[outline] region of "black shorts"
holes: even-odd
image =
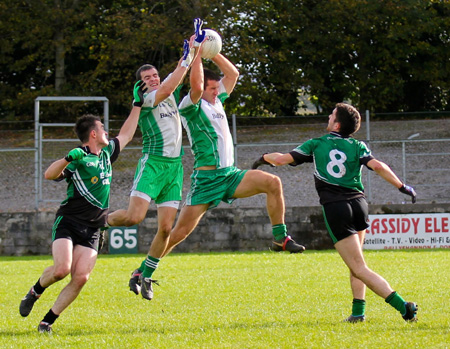
[[[334,244],[341,240],[358,232],[366,229],[369,227],[368,220],[368,214],[369,212],[368,205],[365,199],[361,197],[349,200],[328,203],[322,206],[323,213],[328,232],[333,241]]]
[[[61,238],[70,239],[74,246],[79,245],[91,248],[98,251],[100,234],[100,229],[98,228],[91,227],[78,223],[63,216],[56,216],[52,230],[52,241],[54,241]]]

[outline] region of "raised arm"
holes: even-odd
[[[182,82],[193,61],[195,60],[199,53],[200,44],[205,40],[205,33],[202,29],[203,21],[199,18],[194,19],[194,20],[194,28],[195,34],[191,36],[189,42],[185,39],[183,47],[183,56],[179,61],[177,67],[168,78],[164,81],[156,92],[155,101],[155,105],[159,104],[162,101],[169,97]]]
[[[138,123],[141,107],[132,106],[133,107],[128,117],[121,128],[117,137],[119,141],[120,149],[121,150],[132,140],[136,130]]]
[[[154,104],[155,106],[170,96],[175,90],[182,82],[190,66],[192,61],[196,57],[197,50],[191,47],[190,43],[185,40],[183,48],[183,55],[180,59],[176,68],[163,82],[158,89],[155,96],[155,100]]]
[[[220,53],[219,53],[211,59],[219,68],[223,74],[222,82],[228,94],[231,94],[235,86],[239,76],[239,72],[237,68],[224,56]]]
[[[133,107],[128,117],[122,126],[117,137],[119,141],[121,151],[132,139],[135,133],[138,124],[141,108],[143,104],[144,98],[144,94],[147,90],[145,83],[140,80],[134,84],[133,95],[134,99],[133,103]]]
[[[203,65],[202,63],[201,52],[195,59],[192,65],[190,76],[190,96],[191,100],[195,105],[199,101],[203,93],[204,85],[204,80]]]
[[[204,79],[202,59],[201,57],[202,43],[204,42],[206,35],[204,30],[202,30],[203,21],[199,18],[194,19],[194,27],[195,31],[193,43],[194,47],[198,48],[196,55],[192,64],[190,76],[190,96],[191,100],[195,105],[199,101],[203,93],[204,85]]]

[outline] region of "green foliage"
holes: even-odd
[[[21,347],[122,348],[141,347],[164,348],[409,348],[444,348],[449,344],[450,328],[449,297],[444,286],[450,284],[449,273],[445,271],[449,261],[449,250],[422,250],[417,251],[366,251],[366,260],[370,267],[384,276],[403,297],[419,303],[419,323],[405,324],[399,313],[371,292],[367,292],[366,323],[348,324],[340,322],[351,313],[351,296],[348,279],[348,271],[336,251],[308,251],[302,255],[277,254],[268,252],[244,253],[172,254],[162,260],[155,274],[161,286],[155,286],[155,298],[149,302],[130,292],[127,287],[130,272],[140,264],[144,256],[101,256],[88,282],[76,300],[62,314],[53,327],[53,336],[38,334],[36,329],[39,322],[52,305],[57,295],[68,281],[64,280],[48,288],[27,318],[21,318],[18,311],[19,302],[46,266],[51,265],[51,257],[0,257],[0,282],[2,286],[0,347]]]
[[[243,76],[240,81],[238,98],[234,105],[244,104],[246,113],[269,112],[278,115],[294,115],[298,107],[297,94],[299,89],[319,99],[314,103],[327,113],[338,102],[345,100],[352,102],[362,110],[398,111],[442,110],[450,108],[449,100],[450,56],[449,46],[450,3],[446,1],[407,0],[365,1],[342,0],[338,1],[307,1],[285,0],[266,2],[254,0],[239,2],[233,13],[234,18],[225,22],[222,29],[235,40],[230,48],[234,61],[241,65]]]
[[[197,8],[183,1],[148,2],[142,1],[83,1],[74,0],[61,3],[47,0],[25,2],[17,0],[11,0],[7,11],[2,11],[2,22],[8,36],[1,41],[3,51],[8,54],[0,62],[1,70],[2,116],[13,119],[23,115],[32,115],[34,99],[38,95],[93,96],[108,96],[112,114],[128,115],[132,97],[131,93],[135,80],[135,72],[142,64],[150,62],[158,68],[163,78],[174,69],[181,55],[183,39],[191,35],[194,15],[197,11],[204,12],[208,10],[205,6]],[[55,109],[48,115],[44,115],[43,121],[62,121],[69,114],[77,114],[82,111],[79,107],[67,104]],[[64,73],[62,86],[57,87],[57,58],[63,57]],[[60,56],[54,57],[60,51]]]
[[[218,30],[224,40],[223,53],[239,67],[241,76],[236,89],[227,104],[227,112],[243,116],[279,116],[294,115],[299,109],[299,93],[314,96],[311,101],[319,111],[328,112],[336,102],[348,100],[360,108],[381,112],[436,110],[450,110],[450,36],[450,2],[443,0],[387,0],[383,1],[325,0],[234,0],[147,1],[139,0],[65,0],[10,0],[0,3],[0,97],[0,117],[7,120],[32,118],[34,97],[47,95],[82,96],[106,96],[110,101],[111,114],[123,117],[129,113],[135,70],[144,63],[156,65],[163,79],[173,70],[181,54],[182,41],[193,33],[192,19],[199,16],[206,20],[206,26]],[[45,121],[65,121],[68,115],[76,115],[85,111],[86,106],[59,104],[43,116]],[[88,112],[99,112],[94,108]]]

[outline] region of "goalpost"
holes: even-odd
[[[103,116],[103,121],[105,129],[108,133],[109,127],[109,100],[105,97],[97,97],[93,96],[89,97],[77,96],[44,96],[35,98],[35,105],[34,110],[35,118],[35,143],[34,141],[35,149],[35,208],[38,212],[40,202],[49,201],[61,201],[59,200],[44,200],[42,193],[42,181],[43,177],[42,172],[42,146],[43,142],[55,142],[78,141],[78,139],[51,139],[43,140],[43,127],[74,126],[74,123],[40,123],[39,115],[40,113],[40,101],[67,101],[71,102],[76,101],[94,101],[103,102],[104,115]]]

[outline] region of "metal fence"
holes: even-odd
[[[387,163],[399,176],[402,180],[415,187],[418,194],[418,203],[448,203],[450,199],[450,160],[449,146],[450,142],[450,118],[437,120],[393,121],[364,123],[356,137],[367,142],[375,157]],[[65,182],[42,181],[44,171],[54,160],[62,157],[79,143],[76,139],[66,138],[57,139],[50,135],[44,136],[38,147],[34,146],[34,131],[16,130],[14,131],[1,131],[0,148],[0,193],[1,197],[0,212],[15,212],[36,210],[36,206],[41,210],[54,210],[65,197]],[[300,117],[295,117],[299,123],[286,125],[262,125],[244,126],[237,117],[232,124],[235,142],[236,162],[239,168],[246,169],[264,152],[288,152],[308,139],[324,135],[327,117],[320,123],[303,123]],[[312,164],[304,164],[297,167],[286,166],[274,168],[267,166],[262,169],[277,175],[282,179],[287,206],[318,206],[318,198],[314,186]],[[138,131],[132,143],[124,149],[114,166],[114,172],[111,190],[111,209],[126,208],[136,165],[141,155],[141,139]],[[391,203],[396,204],[407,202],[408,198],[376,175],[364,169],[363,180],[369,202],[375,204]],[[193,159],[186,136],[183,140],[185,153],[183,160],[185,170],[183,191],[185,195],[188,191],[193,163]],[[261,194],[251,198],[237,200],[232,205],[244,207],[260,207],[265,205],[265,199]],[[123,122],[110,121],[110,136],[115,136]],[[35,186],[35,178],[40,178],[38,187]],[[363,135],[365,130],[370,130],[365,137],[357,137]],[[38,151],[41,154],[37,161],[35,156]]]

